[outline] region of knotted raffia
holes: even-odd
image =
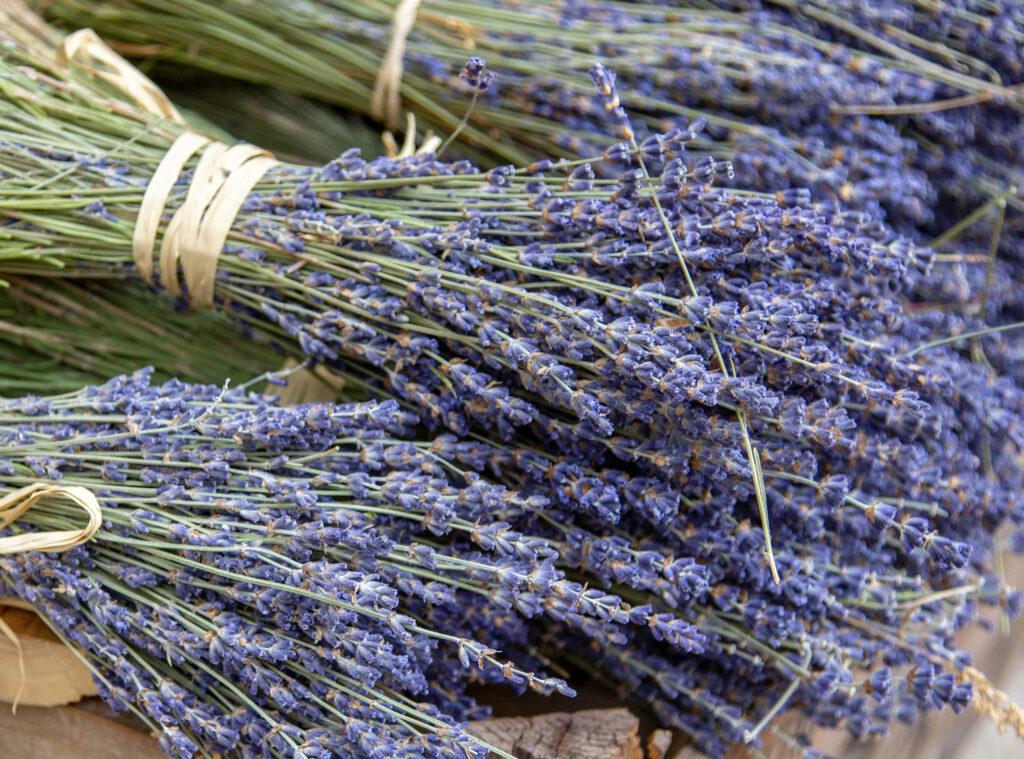
[[[85,527],[75,530],[61,530],[25,533],[0,538],[0,556],[32,551],[59,552],[87,542],[102,524],[102,510],[96,498],[87,488],[40,482],[16,490],[0,499],[0,530],[11,524],[33,507],[44,497],[61,496],[70,499],[87,513],[89,520]],[[26,677],[21,642],[12,629],[0,617],[0,633],[10,640],[17,650],[21,683],[12,705],[15,711],[25,687]]]
[[[168,197],[190,158],[201,152],[186,198],[165,229],[160,251],[160,283],[173,294],[181,294],[178,272],[179,263],[191,298],[202,305],[211,306],[217,263],[230,229],[247,195],[264,174],[278,162],[268,152],[254,146],[242,144],[231,146],[187,130],[177,138],[161,161],[146,190],[139,212],[133,236],[133,258],[140,273],[147,282],[151,281],[153,270],[153,249]],[[82,29],[67,36],[57,49],[58,62],[106,80],[150,113],[183,125],[183,118],[159,87],[108,46],[90,29]]]
[[[160,252],[160,284],[177,295],[182,292],[178,278],[179,263],[191,300],[206,306],[212,305],[217,264],[231,227],[247,195],[264,174],[278,163],[269,153],[252,145],[240,144],[232,147],[187,130],[177,138],[163,158],[148,185],[141,204],[133,238],[133,258],[140,273],[147,282],[152,279],[155,238],[170,193],[190,158],[202,150],[184,202],[174,214],[164,231]]]
[[[82,29],[66,36],[57,49],[57,61],[62,65],[76,68],[103,79],[121,91],[147,111],[179,123],[184,123],[184,119],[163,92],[147,77],[104,43],[92,29]]]
[[[421,0],[402,0],[396,7],[392,24],[392,30],[388,47],[379,67],[371,100],[371,113],[374,118],[384,122],[391,130],[396,127],[400,118],[401,104],[401,81],[403,73],[403,63],[406,41],[414,25]]]

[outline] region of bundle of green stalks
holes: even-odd
[[[207,132],[222,131],[229,142],[242,140],[260,146],[283,158],[296,162],[325,163],[351,148],[358,148],[368,156],[385,151],[379,128],[360,116],[278,88],[248,84],[229,79],[203,75],[171,80],[161,80],[160,85],[174,103],[184,110],[186,118]]]
[[[282,365],[281,351],[255,334],[251,340],[239,340],[237,325],[217,312],[190,313],[175,307],[161,294],[115,282],[83,282],[7,277],[6,288],[0,292],[0,395],[13,396],[28,394],[54,395],[77,390],[86,385],[106,381],[109,377],[145,366],[153,367],[155,379],[162,382],[175,377],[184,381],[220,384],[227,378],[243,382]]]

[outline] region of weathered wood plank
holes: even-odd
[[[0,708],[0,733],[3,737],[0,755],[5,759],[27,759],[31,757],[73,757],[77,759],[157,759],[163,756],[153,738],[144,731],[124,724],[106,710],[97,699],[87,699],[80,704],[52,708],[20,706],[14,715],[9,708]],[[642,759],[637,718],[625,709],[608,709],[524,717],[501,718],[472,723],[469,731],[495,746],[521,759]]]
[[[15,715],[6,704],[0,707],[0,755],[5,759],[64,758],[85,759],[166,759],[153,737],[146,733],[121,724],[115,718],[98,715],[77,706],[49,707],[19,706]]]
[[[515,717],[497,718],[470,724],[469,732],[496,747],[521,759],[642,759],[638,719],[625,708],[581,711],[573,713],[559,712],[530,717]]]
[[[0,618],[19,639],[21,651],[5,636],[0,635],[0,701],[13,702],[20,691],[20,705],[53,706],[71,703],[97,692],[86,667],[49,629],[35,613],[8,606],[0,606]],[[25,672],[24,681],[22,677],[22,665]]]
[[[673,741],[673,734],[670,730],[659,729],[651,732],[646,742],[646,759],[664,759]]]

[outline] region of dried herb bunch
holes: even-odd
[[[1024,97],[1024,26],[1016,3],[984,0],[934,4],[907,2],[797,2],[786,0],[645,3],[583,0],[521,3],[429,0],[419,3],[403,46],[401,77],[386,80],[399,87],[402,107],[416,114],[421,127],[447,134],[466,114],[465,100],[475,86],[459,76],[467,51],[486,59],[501,76],[478,99],[460,134],[459,147],[470,159],[521,165],[550,156],[587,157],[602,153],[615,129],[590,92],[586,74],[596,57],[615,61],[622,96],[641,141],[704,116],[709,125],[690,146],[692,154],[733,162],[731,186],[761,191],[806,187],[815,200],[866,213],[865,223],[883,223],[921,244],[935,243],[941,264],[914,289],[919,308],[938,311],[947,334],[970,333],[997,325],[1006,331],[988,341],[985,359],[1001,372],[1024,378],[1024,342],[1021,338],[1024,244]],[[283,4],[230,0],[213,4],[187,0],[38,0],[55,23],[92,26],[150,63],[196,68],[300,92],[365,114],[374,112],[374,94],[398,18],[409,9],[398,0],[305,0]]]
[[[51,395],[75,391],[88,384],[101,383],[128,368],[152,367],[159,382],[176,377],[184,381],[220,382],[228,378],[240,383],[265,373],[269,367],[282,365],[283,349],[252,334],[249,340],[238,340],[238,328],[228,316],[205,310],[197,315],[175,307],[167,297],[132,285],[107,281],[99,283],[8,277],[6,289],[0,295],[0,341],[4,351],[0,369],[0,394],[10,397],[28,394]]]

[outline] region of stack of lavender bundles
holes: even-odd
[[[782,183],[811,188],[823,199],[840,200],[902,229],[936,233],[1010,186],[1022,187],[1020,96],[1024,29],[1016,3],[982,0],[932,5],[895,1],[869,3],[778,0],[637,3],[614,0],[511,4],[498,0],[469,3],[435,0],[420,5],[403,43],[402,104],[435,130],[450,131],[462,116],[463,104],[452,96],[467,47],[490,60],[501,72],[500,80],[481,100],[460,140],[467,149],[523,164],[541,155],[570,153],[586,157],[603,149],[610,133],[607,121],[586,93],[585,74],[595,55],[615,57],[624,95],[643,135],[702,113],[713,127],[700,146],[715,153],[731,151],[743,185],[777,188]],[[154,59],[288,88],[368,114],[374,109],[372,96],[399,11],[399,1],[304,0],[283,5],[267,3],[256,9],[243,0],[227,0],[216,5],[170,0],[156,4],[139,0],[37,0],[49,17],[73,28],[88,24],[130,49],[147,51]]]
[[[438,582],[459,566],[458,602],[435,600],[394,636],[473,640],[523,664],[521,670],[462,642],[462,657],[433,653],[423,698],[458,721],[469,713],[458,695],[464,665],[477,677],[528,680],[528,668],[590,670],[618,684],[716,756],[735,741],[756,743],[767,728],[812,755],[803,736],[791,735],[771,720],[785,708],[866,736],[932,707],[964,708],[979,677],[953,638],[988,603],[1016,615],[1021,597],[1003,587],[993,566],[994,534],[1004,522],[1021,522],[1021,389],[937,336],[930,321],[904,313],[900,299],[929,265],[929,253],[852,213],[813,206],[804,192],[752,193],[714,188],[730,164],[686,155],[700,123],[634,144],[609,71],[595,68],[600,103],[627,139],[591,161],[548,161],[481,172],[465,162],[443,163],[429,156],[367,162],[350,153],[318,169],[278,166],[250,194],[220,261],[216,287],[219,308],[341,372],[352,385],[397,402],[435,432],[422,443],[395,442],[354,457],[447,474],[467,495],[436,496],[436,485],[401,476],[391,504],[373,512],[388,541],[414,548],[403,532],[422,524],[430,554],[401,561],[412,576]],[[120,278],[131,271],[130,242],[144,187],[176,129],[120,106],[111,110],[85,81],[10,45],[2,68],[10,92],[0,102],[0,213],[6,218],[4,270]],[[218,530],[242,496],[221,499],[204,488],[203,458],[164,482],[190,519],[209,507]],[[271,450],[315,477],[360,436],[346,428],[337,439],[316,435]],[[88,466],[104,467],[147,428],[100,407],[51,422],[112,424],[118,441]],[[73,431],[57,426],[41,465],[12,484],[82,466]],[[144,567],[173,586],[180,570],[165,551],[122,542],[116,556],[144,556]],[[273,488],[283,479],[269,462],[273,483],[230,463],[216,487]],[[318,729],[319,721],[276,700],[279,688],[247,697],[260,709],[285,710],[296,729]],[[259,560],[229,528],[226,545],[196,545],[247,568]],[[249,457],[253,439],[227,427],[212,451]],[[280,539],[273,504],[255,516],[260,542]],[[240,604],[217,578],[259,584],[214,572],[201,589]],[[110,493],[148,493],[141,469]],[[32,424],[15,414],[15,440],[34,440]],[[287,547],[268,573],[290,571],[294,558]],[[273,618],[265,630],[292,631],[306,623]],[[487,81],[474,61],[464,75],[478,86]],[[295,504],[327,525],[313,500]],[[403,746],[415,745],[401,727],[388,729]],[[209,425],[184,436],[203,446]],[[159,467],[175,468],[170,450],[159,452]],[[182,201],[188,178],[172,194],[171,208]],[[366,571],[391,581],[379,560]],[[360,572],[362,557],[337,549]],[[197,572],[213,563],[185,556]],[[511,563],[486,569],[493,553]],[[223,712],[237,702],[210,697]]]
[[[977,0],[926,6],[908,2],[856,3],[794,2],[790,0],[637,3],[614,0],[511,4],[498,0],[469,3],[433,0],[414,13],[403,43],[402,105],[438,131],[450,131],[462,115],[462,104],[451,96],[467,48],[479,52],[501,70],[501,80],[479,105],[461,138],[467,149],[521,163],[538,155],[571,152],[585,157],[604,146],[610,129],[585,93],[584,76],[595,55],[615,57],[625,96],[640,125],[651,127],[704,112],[713,120],[715,138],[746,142],[750,182],[761,183],[765,174],[815,188],[851,203],[884,210],[911,224],[930,220],[940,198],[983,197],[1001,190],[1021,168],[1012,148],[1021,140],[1012,87],[1024,79],[1020,50],[1024,32],[1014,3]],[[397,18],[406,13],[398,1],[304,0],[255,8],[243,0],[227,0],[216,5],[170,0],[157,4],[140,0],[32,0],[52,20],[77,28],[84,25],[162,61],[291,89],[368,114],[374,110],[373,94]],[[995,117],[1003,129],[982,128]]]

